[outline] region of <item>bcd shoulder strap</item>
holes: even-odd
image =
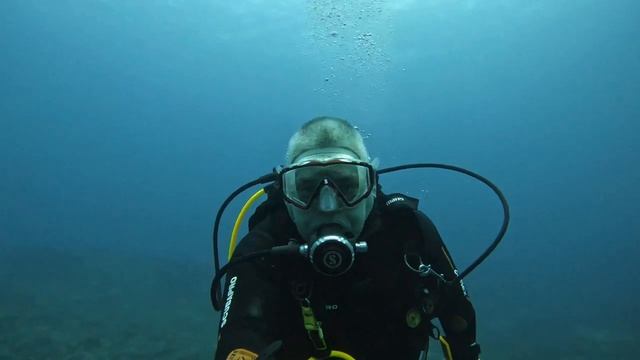
[[[277,187],[273,184],[268,184],[264,189],[267,195],[267,199],[261,203],[250,217],[248,221],[249,232],[259,223],[265,219],[269,216],[274,214],[278,212],[278,210],[282,210],[286,211],[282,195]]]
[[[424,241],[421,227],[419,223],[418,215],[418,211],[419,200],[401,193],[394,193],[390,194],[382,194],[382,214],[392,223],[400,227],[404,230],[401,239],[403,240],[405,253],[410,253],[424,255]]]
[[[418,209],[419,201],[418,199],[399,193],[386,194],[382,193],[382,198],[384,210],[386,212],[394,212],[400,210],[412,210],[414,211]]]

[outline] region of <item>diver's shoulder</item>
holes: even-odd
[[[242,238],[238,244],[234,254],[239,255],[246,255],[258,251],[269,249],[278,244],[273,233],[266,227],[261,224],[250,231]]]
[[[391,193],[387,194],[380,191],[377,195],[377,199],[378,207],[380,207],[383,212],[394,212],[400,210],[414,210],[414,211],[418,209],[419,201],[418,199],[407,195],[402,193]]]

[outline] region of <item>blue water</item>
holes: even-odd
[[[640,255],[640,224],[636,219],[640,201],[640,40],[640,5],[635,1],[425,0],[317,1],[91,0],[8,0],[0,2],[0,343],[0,359],[210,359],[215,346],[217,318],[208,304],[208,283],[212,274],[210,234],[216,209],[231,190],[283,163],[287,140],[304,121],[323,114],[347,118],[363,131],[371,154],[385,167],[413,162],[443,162],[463,166],[487,176],[502,188],[512,205],[512,225],[501,247],[465,281],[478,313],[478,338],[488,359],[633,359],[640,351],[640,284],[637,280],[637,260]],[[421,198],[421,208],[433,218],[461,269],[472,262],[494,237],[500,223],[500,206],[489,190],[466,178],[436,170],[415,170],[382,178],[386,191],[400,191]],[[223,238],[227,240],[237,203],[224,218]]]

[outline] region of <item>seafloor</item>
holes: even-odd
[[[41,248],[3,249],[0,265],[1,282],[0,311],[0,359],[212,359],[217,319],[208,303],[209,269],[205,265],[195,266],[165,259],[119,254],[113,251],[85,250],[65,251]]]
[[[3,247],[0,252],[0,359],[211,359],[215,344],[215,331],[217,316],[212,312],[208,299],[210,268],[204,263],[195,265],[166,258],[122,254],[111,250],[63,250],[40,247]],[[483,330],[481,325],[479,334],[484,350],[482,359],[562,359],[567,360],[590,359],[636,359],[640,349],[639,340],[630,334],[606,328],[591,329],[564,327],[561,331],[554,325],[543,328],[519,328],[506,318],[493,322]],[[441,355],[434,344],[430,359],[442,359]]]

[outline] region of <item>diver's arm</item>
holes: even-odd
[[[224,305],[222,309],[215,360],[236,359],[255,359],[259,353],[279,336],[278,322],[275,316],[278,312],[276,308],[279,301],[281,287],[278,283],[277,277],[272,270],[269,263],[269,258],[257,258],[257,259],[239,264],[231,269],[226,276],[225,293],[223,299]],[[234,257],[244,255],[259,250],[271,247],[271,239],[264,232],[252,231],[239,244]]]
[[[437,312],[439,320],[446,335],[446,339],[450,346],[454,360],[474,360],[478,359],[480,349],[476,341],[476,318],[474,308],[462,283],[444,285],[444,290],[440,298]],[[435,226],[427,216],[419,212],[418,218],[427,243],[427,252],[430,256],[429,260],[435,271],[443,275],[448,280],[455,278],[458,273],[452,258],[442,240]]]

